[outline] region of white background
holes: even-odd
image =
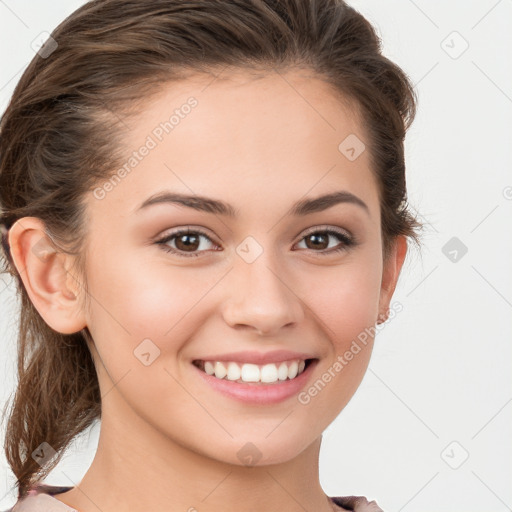
[[[399,0],[353,0],[348,2],[362,12],[376,27],[383,40],[384,53],[408,72],[419,94],[419,114],[406,140],[409,200],[427,224],[422,255],[413,250],[405,264],[394,299],[401,302],[404,309],[378,333],[370,367],[354,398],[324,434],[320,462],[320,479],[326,494],[333,496],[353,494],[375,499],[386,512],[445,511],[506,511],[512,508],[512,342],[512,192],[512,53],[512,0],[453,1]],[[50,31],[83,2],[76,0],[0,0],[0,112],[4,111],[16,83],[34,54],[30,43],[43,31]],[[15,387],[15,297],[6,276],[0,276],[0,405],[5,404]],[[83,435],[45,482],[56,485],[76,485],[94,458],[99,424]],[[1,452],[0,457],[0,510],[14,504],[14,478]],[[444,245],[455,236],[469,249],[454,263],[443,252]],[[466,40],[469,47],[460,55]]]

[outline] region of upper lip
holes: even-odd
[[[276,363],[286,361],[300,359],[298,360],[315,359],[316,357],[310,354],[284,350],[276,350],[264,353],[255,351],[245,351],[211,355],[194,359],[201,361],[211,361],[228,362],[249,363],[261,365],[271,363]]]

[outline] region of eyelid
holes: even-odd
[[[168,232],[164,232],[164,234],[160,235],[153,239],[152,243],[162,247],[160,248],[167,253],[176,255],[182,258],[196,258],[201,256],[205,253],[218,251],[219,249],[206,250],[194,252],[187,254],[186,251],[181,251],[169,246],[168,243],[172,240],[189,233],[196,234],[209,240],[210,240],[213,245],[219,246],[206,229],[188,225],[172,229]]]
[[[215,240],[215,237],[205,228],[193,225],[186,225],[176,228],[171,228],[156,236],[151,242],[157,242],[165,239],[171,236],[177,236],[177,235],[187,231],[196,232],[209,238],[213,242],[219,245]],[[313,233],[324,230],[327,231],[331,230],[347,237],[356,242],[357,238],[352,233],[346,229],[335,226],[325,224],[323,225],[317,225],[300,232],[300,237],[296,243],[301,241],[305,237]],[[289,240],[292,242],[294,238]]]
[[[352,240],[356,241],[355,236],[349,231],[345,229],[336,226],[328,225],[318,225],[307,229],[303,232],[301,232],[301,237],[299,241],[310,234],[315,233],[321,231],[333,231],[341,235],[343,235]]]
[[[172,228],[170,228],[161,233],[153,238],[152,242],[157,242],[172,236],[173,237],[181,233],[189,231],[189,232],[196,233],[203,235],[209,238],[213,242],[217,244],[215,236],[206,228],[200,226],[190,225],[185,225]]]

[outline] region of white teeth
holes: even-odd
[[[235,362],[205,361],[203,366],[200,365],[208,375],[214,375],[216,378],[242,382],[250,382],[255,383],[259,382],[266,383],[274,383],[278,381],[283,381],[288,379],[292,379],[303,372],[305,368],[305,360],[293,360],[276,364],[272,363],[259,366],[255,364],[247,363],[240,365]]]
[[[245,382],[256,382],[260,381],[260,370],[258,366],[254,364],[243,364],[241,371],[241,379]],[[231,364],[236,364],[235,362]]]
[[[287,364],[283,362],[283,363],[280,364],[278,371],[278,376],[279,380],[286,380],[288,377],[288,368]]]
[[[237,380],[241,378],[241,372],[240,368],[236,363],[232,362],[230,362],[229,364],[228,362],[227,373],[227,379],[230,380]]]
[[[227,371],[225,366],[220,362],[215,362],[214,370],[215,374],[216,377],[220,379],[224,378],[227,374]]]
[[[261,369],[261,382],[269,383],[276,382],[278,379],[278,372],[277,368],[275,364],[265,364]]]
[[[298,363],[297,361],[293,361],[290,366],[288,372],[288,376],[291,380],[292,379],[297,376],[298,370]]]

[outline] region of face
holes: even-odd
[[[88,239],[86,277],[91,300],[84,318],[95,343],[91,346],[103,394],[115,385],[115,392],[103,399],[103,415],[111,425],[124,423],[128,414],[166,440],[213,459],[240,465],[247,453],[262,464],[280,463],[298,455],[322,434],[354,394],[367,368],[373,341],[370,335],[362,344],[360,335],[374,325],[383,302],[383,265],[378,188],[370,168],[368,150],[355,157],[341,142],[367,139],[359,119],[335,97],[324,82],[295,72],[284,75],[270,74],[256,80],[242,73],[215,80],[197,78],[171,84],[147,104],[142,115],[127,122],[130,128],[124,138],[127,167],[86,197],[90,231]],[[229,353],[223,361],[255,362],[253,354],[268,356],[267,364],[277,360],[276,371],[283,361],[313,359],[296,379],[267,383],[244,384],[207,375],[193,361],[212,361]],[[165,193],[206,197],[222,203],[148,201]],[[337,201],[308,201],[340,192]]]

